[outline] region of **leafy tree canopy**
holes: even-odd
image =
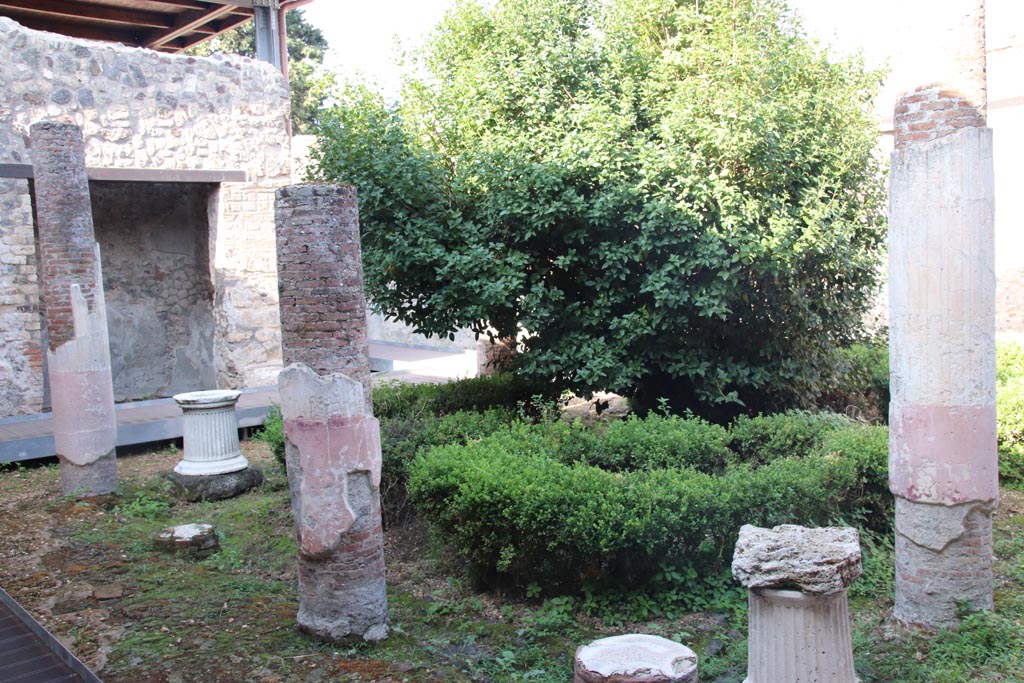
[[[293,131],[298,134],[314,133],[319,110],[325,99],[330,80],[316,71],[322,64],[328,48],[328,44],[320,29],[307,22],[301,10],[293,10],[286,14],[286,41],[289,64],[289,78]],[[236,54],[255,58],[256,54],[254,26],[253,22],[248,22],[196,47],[189,51],[196,55],[224,54]]]
[[[577,390],[605,389],[631,393],[644,401],[671,395],[676,410],[731,404],[763,409],[806,396],[828,371],[831,351],[857,334],[877,281],[884,233],[882,176],[874,152],[878,132],[868,107],[881,79],[857,60],[835,61],[808,39],[781,0],[498,0],[490,6],[465,1],[450,11],[426,45],[397,105],[364,86],[348,85],[325,120],[318,163],[322,178],[358,186],[367,285],[377,308],[430,334],[446,335],[461,326],[507,338],[520,330],[519,372],[554,379]]]

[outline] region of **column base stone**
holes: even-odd
[[[108,454],[87,465],[76,465],[66,458],[58,455],[60,466],[61,490],[63,495],[85,498],[107,495],[115,492],[118,482],[116,454],[112,449]]]

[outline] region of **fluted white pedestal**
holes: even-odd
[[[748,677],[744,683],[807,683],[827,681],[831,683],[857,683],[854,668],[846,590],[826,595],[814,595],[792,590],[750,589],[749,594],[749,630]]]
[[[183,458],[173,470],[180,475],[210,475],[230,473],[248,468],[248,460],[240,453],[235,405],[241,392],[232,390],[213,390],[192,392],[175,395],[174,398],[183,412],[184,426],[184,439]]]

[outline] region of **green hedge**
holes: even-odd
[[[561,390],[556,385],[527,380],[512,374],[501,374],[490,376],[464,379],[444,384],[413,384],[394,382],[375,386],[373,393],[373,407],[375,416],[379,418],[410,418],[445,415],[461,411],[480,411],[492,408],[518,409],[522,406],[528,412],[534,408],[534,404],[552,401],[559,397]]]
[[[390,527],[407,519],[412,512],[407,495],[408,469],[414,458],[421,450],[442,445],[464,445],[506,428],[516,419],[516,412],[506,408],[496,408],[478,412],[462,411],[438,417],[429,416],[417,419],[404,417],[386,418],[380,420],[382,450],[381,499],[384,527]]]
[[[566,423],[519,424],[463,447],[445,446],[421,454],[412,465],[408,491],[422,513],[472,564],[479,576],[493,585],[522,589],[534,583],[549,593],[572,592],[589,585],[642,585],[669,570],[683,575],[716,576],[729,564],[739,527],[746,523],[770,526],[783,523],[824,524],[843,518],[882,528],[889,523],[891,506],[886,501],[887,428],[835,423],[805,455],[772,459],[766,454],[722,468],[725,433],[700,421],[654,417],[612,425],[603,435]],[[600,442],[607,439],[601,458],[583,459],[579,455]],[[593,465],[600,460],[611,469]],[[628,438],[635,448],[629,455]],[[701,457],[700,438],[706,447]]]
[[[1024,345],[1004,343],[997,345],[997,387],[996,391],[997,417],[997,429],[999,453],[999,466],[1000,476],[1004,483],[1018,487],[1024,484]]]
[[[805,457],[819,447],[825,435],[838,428],[852,424],[850,419],[838,414],[826,412],[792,411],[773,415],[751,417],[741,416],[734,421],[729,430],[728,447],[739,461],[754,464],[769,462],[782,457]]]

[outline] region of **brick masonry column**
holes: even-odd
[[[355,638],[378,640],[386,637],[388,618],[379,489],[381,466],[380,433],[370,400],[370,373],[356,195],[354,188],[306,184],[278,189],[276,208],[280,305],[285,368],[278,377],[286,444],[286,460],[297,534],[299,561],[299,628],[333,643]]]
[[[59,122],[39,122],[30,127],[43,295],[46,311],[48,340],[47,361],[51,391],[55,448],[60,460],[61,482],[63,493],[90,496],[112,493],[118,484],[115,454],[116,428],[107,325],[98,245],[95,241],[81,130],[75,124]]]
[[[342,373],[362,384],[368,408],[371,404],[369,355],[356,188],[317,184],[299,184],[278,189],[276,205],[279,302],[281,314],[283,357],[285,365],[302,362],[320,374]]]
[[[889,287],[891,328],[890,487],[896,498],[896,599],[893,615],[901,622],[933,628],[956,624],[959,601],[975,609],[992,609],[992,514],[998,502],[995,391],[994,189],[991,130],[985,126],[984,0],[947,0],[932,9],[948,12],[950,31],[940,38],[951,64],[937,81],[901,97],[895,108],[895,140],[890,179]]]

